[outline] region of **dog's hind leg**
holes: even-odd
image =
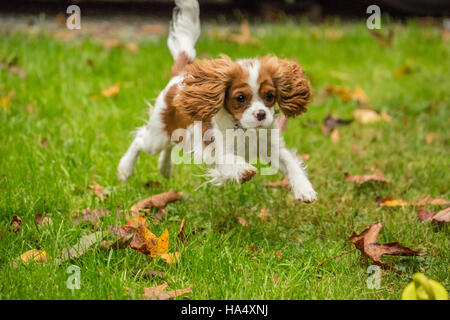
[[[138,129],[136,136],[125,154],[120,160],[118,168],[118,179],[125,182],[131,177],[134,172],[137,160],[141,151],[145,152],[151,155],[157,154],[167,147],[169,139],[163,131],[159,128],[150,128],[149,126],[145,126]]]

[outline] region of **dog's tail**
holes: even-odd
[[[196,56],[195,44],[200,34],[200,30],[199,5],[197,0],[175,0],[176,7],[173,10],[173,15],[169,30],[168,45],[170,51],[175,61],[172,70],[172,76],[179,74],[184,68],[188,64],[193,62]]]

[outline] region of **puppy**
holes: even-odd
[[[249,147],[253,147],[255,143],[247,143],[244,154],[238,152],[233,139],[226,138],[229,132],[239,132],[245,135],[251,131],[256,132],[257,144],[267,146],[268,150],[263,156],[257,155],[276,169],[280,170],[289,180],[295,199],[305,202],[313,202],[317,197],[299,159],[286,148],[283,138],[273,132],[279,132],[278,123],[275,119],[276,105],[288,117],[294,117],[306,111],[306,106],[312,99],[312,90],[303,70],[295,61],[269,56],[258,59],[243,59],[234,62],[225,55],[218,59],[196,60],[195,44],[200,34],[199,7],[197,0],[176,0],[168,40],[168,46],[174,59],[171,78],[168,84],[157,98],[148,124],[138,129],[136,136],[118,165],[118,178],[126,182],[134,172],[137,159],[141,150],[151,155],[160,153],[159,162],[159,170],[164,177],[170,177],[172,166],[172,146],[183,141],[189,150],[209,164],[213,164],[207,175],[211,178],[209,182],[215,185],[223,185],[232,181],[243,183],[251,179],[258,170],[246,160]],[[202,139],[199,145],[194,142],[189,145],[187,137],[180,137],[179,130],[192,131],[196,121],[200,121],[200,130],[207,139]],[[197,152],[206,146],[210,152]],[[270,132],[263,140],[261,132]],[[270,156],[276,154],[276,161]]]

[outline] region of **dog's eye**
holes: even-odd
[[[271,92],[270,92],[266,94],[266,99],[268,102],[272,102],[274,99],[274,94]]]
[[[246,96],[241,94],[242,95],[237,96],[236,100],[240,103],[244,103],[246,100]]]

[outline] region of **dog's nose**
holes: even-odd
[[[254,114],[258,121],[261,121],[265,119],[266,117],[266,112],[263,110],[259,110]]]

